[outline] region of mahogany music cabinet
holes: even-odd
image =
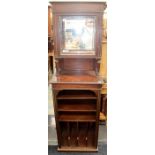
[[[99,118],[100,106],[101,90],[103,82],[103,78],[98,75],[99,70],[102,47],[101,48],[102,36],[102,26],[103,12],[107,5],[103,2],[51,2],[52,6],[53,17],[54,41],[54,56],[56,69],[56,73],[54,74],[51,82],[53,91],[54,103],[56,126],[58,141],[58,151],[97,151],[98,141]]]

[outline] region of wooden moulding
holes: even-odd
[[[79,90],[83,89],[84,90],[85,89],[86,90],[90,89],[88,90],[101,90],[101,88],[96,87],[95,83],[94,85],[92,84],[93,85],[90,84],[86,85],[82,84],[84,85],[80,84],[70,84],[72,85],[68,84],[53,84],[53,89],[59,90],[63,90],[68,89],[73,90],[77,89],[75,90]]]
[[[81,13],[88,12],[103,12],[103,11],[106,7],[106,3],[104,2],[81,2],[83,3],[79,2],[73,2],[75,3],[69,2],[51,2],[51,3],[53,7],[53,13],[60,13],[58,12],[65,13],[74,12],[74,13],[76,12],[78,13],[83,12]]]

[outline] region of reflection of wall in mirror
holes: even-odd
[[[94,19],[89,18],[87,19],[67,19],[63,20],[64,24],[65,38],[65,49],[75,50],[76,49],[81,50],[79,49],[88,50],[92,50],[94,47]]]
[[[81,40],[83,44],[85,49],[90,50],[94,49],[93,48],[93,32],[94,32],[93,28],[85,27],[83,28],[83,32],[81,36]]]

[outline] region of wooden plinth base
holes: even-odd
[[[63,147],[59,148],[59,146],[57,150],[61,152],[61,151],[64,152],[97,152],[98,150],[98,148],[86,147]]]

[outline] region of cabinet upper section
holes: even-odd
[[[102,26],[103,12],[106,7],[106,3],[102,2],[70,2],[52,2],[53,19],[54,35],[54,47],[55,57],[57,58],[62,57],[88,57],[92,58],[97,57],[99,58],[101,54],[102,28]]]

